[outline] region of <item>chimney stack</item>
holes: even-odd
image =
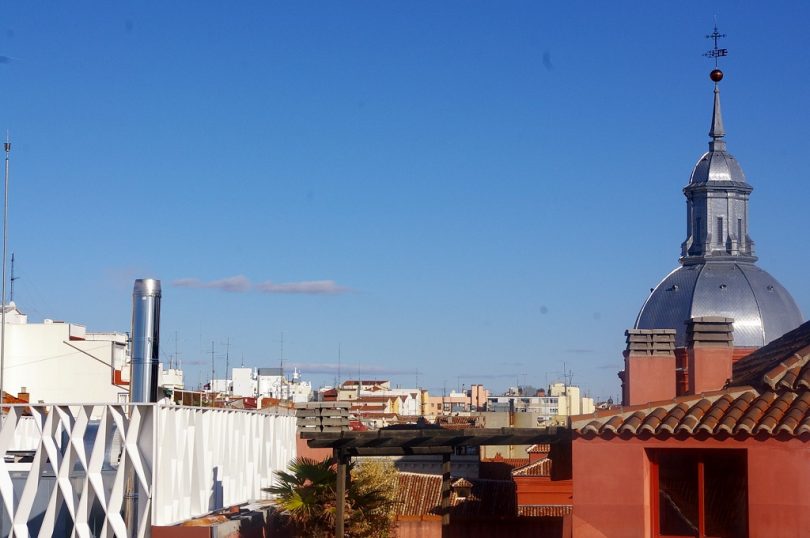
[[[155,279],[137,279],[134,284],[131,338],[131,358],[130,401],[136,403],[157,402],[159,358],[159,335],[161,290],[160,281]]]
[[[642,404],[654,401],[673,399],[676,395],[676,380],[675,376],[676,362],[674,353],[676,331],[672,329],[630,329],[625,332],[627,345],[624,355],[625,369],[621,376],[623,388],[623,405],[631,405]]]
[[[732,376],[732,359],[734,350],[733,341],[733,318],[713,316],[706,316],[693,318],[687,321],[687,342],[689,393],[694,394],[722,389]]]

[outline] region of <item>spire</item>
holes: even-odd
[[[712,122],[709,135],[712,139],[709,144],[710,151],[725,151],[726,147],[723,138],[725,134],[722,117],[720,101],[720,93],[718,84],[715,82],[714,95],[714,102],[712,118]]]
[[[719,33],[715,22],[714,30],[712,34],[705,36],[709,39],[713,40],[714,45],[712,49],[706,52],[704,56],[713,59],[716,67],[710,72],[710,77],[714,84],[714,104],[712,118],[712,123],[709,135],[712,139],[709,144],[710,152],[719,151],[726,151],[725,143],[722,139],[725,135],[722,119],[719,92],[719,82],[723,79],[724,73],[718,68],[718,59],[729,54],[727,49],[718,47],[718,40],[727,36]]]
[[[728,54],[727,49],[719,48],[718,40],[726,35],[720,34],[715,25],[714,32],[706,37],[714,41],[714,47],[704,54],[716,63],[709,75],[714,84],[714,97],[712,118],[709,134],[709,151],[703,155],[694,167],[689,183],[684,189],[687,200],[687,238],[682,244],[681,263],[686,265],[728,260],[751,262],[755,261],[753,242],[748,234],[748,202],[752,187],[747,184],[744,173],[735,158],[726,151],[725,132],[721,111],[719,83],[725,76],[717,65],[718,59]]]

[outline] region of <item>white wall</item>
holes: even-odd
[[[118,402],[121,394],[128,395],[128,387],[113,386],[113,370],[123,362],[126,336],[121,333],[104,333],[110,336],[92,335],[92,339],[80,340],[71,340],[71,335],[87,337],[83,326],[66,323],[44,323],[20,324],[6,323],[5,364],[3,385],[6,392],[16,396],[25,387],[29,393],[31,402],[60,403],[87,402]]]
[[[232,389],[234,395],[237,396],[252,397],[256,395],[256,382],[253,376],[253,370],[250,368],[241,368],[232,368],[232,376],[233,380]]]

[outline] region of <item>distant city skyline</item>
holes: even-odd
[[[284,333],[284,367],[297,366],[315,386],[335,380],[340,346],[341,377],[382,377],[404,386],[421,385],[432,390],[479,382],[497,393],[516,383],[542,387],[571,370],[574,383],[595,398],[617,397],[624,339],[650,289],[676,264],[686,232],[683,189],[695,162],[707,148],[712,102],[710,39],[715,17],[730,56],[723,58],[723,110],[729,151],[738,158],[752,187],[750,232],[761,264],[790,291],[805,316],[810,312],[810,291],[804,271],[810,260],[803,216],[810,191],[810,111],[804,95],[810,78],[807,25],[810,7],[798,1],[781,6],[693,1],[671,4],[441,2],[437,3],[242,3],[226,7],[214,3],[62,4],[6,4],[0,30],[1,127],[12,137],[9,252],[15,252],[15,302],[34,321],[50,318],[85,324],[89,331],[129,331],[133,279],[151,277],[163,281],[161,353],[164,364],[178,349],[189,387],[210,377],[211,341],[222,373],[227,339],[230,366],[278,367]]]

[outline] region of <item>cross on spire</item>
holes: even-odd
[[[708,51],[703,54],[704,56],[709,58],[713,58],[715,62],[715,67],[719,66],[718,65],[718,61],[719,57],[727,56],[728,50],[724,48],[718,48],[718,40],[726,37],[726,34],[719,33],[716,24],[715,24],[713,33],[706,36],[707,39],[712,39],[714,45],[712,49]]]

